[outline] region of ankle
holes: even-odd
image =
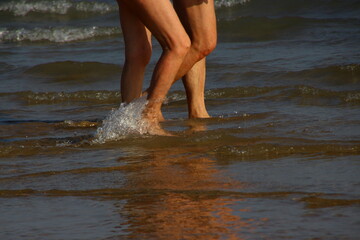
[[[189,117],[190,119],[199,118],[210,118],[210,116],[205,108],[201,109],[193,109],[190,111],[189,112]]]

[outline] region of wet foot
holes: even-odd
[[[153,125],[149,127],[149,131],[147,132],[151,135],[166,136],[174,136],[173,134],[167,131],[160,127],[162,126],[159,125]]]
[[[164,119],[162,112],[158,112],[160,113],[157,113],[157,118],[159,122],[163,122],[165,121],[165,117]],[[149,95],[148,94],[149,89],[146,89],[146,90],[142,92],[141,97]]]
[[[205,103],[200,101],[195,101],[195,100],[191,102],[191,105],[189,102],[188,107],[189,111],[189,115],[188,115],[190,119],[196,119],[207,118],[211,118],[211,117],[208,113],[206,109]]]
[[[211,118],[211,117],[206,110],[204,111],[194,111],[190,113],[189,114],[189,118],[192,119],[198,119],[207,118]]]
[[[151,135],[169,136],[173,136],[174,135],[165,130],[160,126],[160,122],[165,120],[161,112],[155,112],[152,110],[148,108],[144,108],[146,109],[143,112],[143,118],[148,124],[149,125],[148,132]]]

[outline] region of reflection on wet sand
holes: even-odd
[[[154,150],[147,160],[136,164],[135,170],[127,175],[127,189],[141,190],[146,194],[134,195],[127,199],[127,203],[118,211],[127,221],[128,238],[142,239],[241,239],[240,232],[243,227],[250,231],[254,228],[252,221],[241,219],[240,212],[234,212],[230,206],[237,203],[237,209],[241,209],[241,200],[224,196],[220,197],[212,192],[231,188],[242,188],[242,183],[237,183],[222,175],[221,171],[215,167],[214,161],[200,153],[199,149],[192,151],[180,148]]]
[[[205,131],[209,128],[207,128],[206,119],[190,119],[187,124],[188,124],[189,128],[188,132],[191,133],[193,133]]]

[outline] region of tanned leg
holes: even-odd
[[[206,109],[204,93],[205,87],[206,68],[205,65],[205,57],[203,59],[196,63],[190,70],[183,78],[183,83],[185,87],[187,97],[188,111],[189,118],[208,118],[210,117]]]
[[[123,35],[125,44],[125,59],[121,79],[121,92],[122,102],[128,103],[141,96],[145,69],[151,57],[152,52],[151,37],[151,33],[140,20],[128,7],[128,6],[120,1],[118,1],[119,6],[120,20]]]
[[[148,103],[143,113],[144,118],[153,126],[154,134],[162,134],[158,124],[161,113],[161,107],[163,102],[190,47],[190,40],[177,15],[170,1],[168,0],[157,0],[155,5],[153,0],[118,0],[122,3],[126,4],[129,8],[151,32],[159,42],[163,50],[162,54],[155,68],[148,93]]]
[[[204,99],[205,78],[206,72],[205,61],[205,57],[215,48],[217,40],[216,19],[213,0],[174,0],[174,6],[185,28],[191,39],[191,47],[185,59],[176,76],[175,80],[183,76],[183,83],[186,90],[189,114],[189,118],[206,118],[210,117],[206,109]],[[198,62],[194,65],[191,65],[195,62]]]

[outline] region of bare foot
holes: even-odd
[[[189,113],[188,115],[190,119],[203,118],[211,118],[211,117],[208,113],[205,104],[205,102],[200,99],[197,100],[199,101],[193,100],[189,102],[188,100],[188,109]]]
[[[156,114],[159,115],[157,117],[159,122],[164,122],[165,121],[165,117],[164,119],[162,112]],[[149,89],[147,89],[141,93],[141,97],[149,95],[148,94]]]
[[[194,110],[190,112],[189,113],[189,118],[192,119],[210,118],[211,118],[211,117],[206,110],[197,110],[199,111]]]
[[[165,130],[161,127],[159,122],[164,120],[164,119],[161,112],[155,112],[154,110],[147,107],[146,107],[144,111],[143,112],[143,118],[149,125],[148,133],[151,135],[169,136],[173,136],[174,135]]]
[[[154,125],[149,127],[149,131],[147,132],[151,135],[166,136],[175,136],[169,132],[165,130],[158,124],[159,125]]]

